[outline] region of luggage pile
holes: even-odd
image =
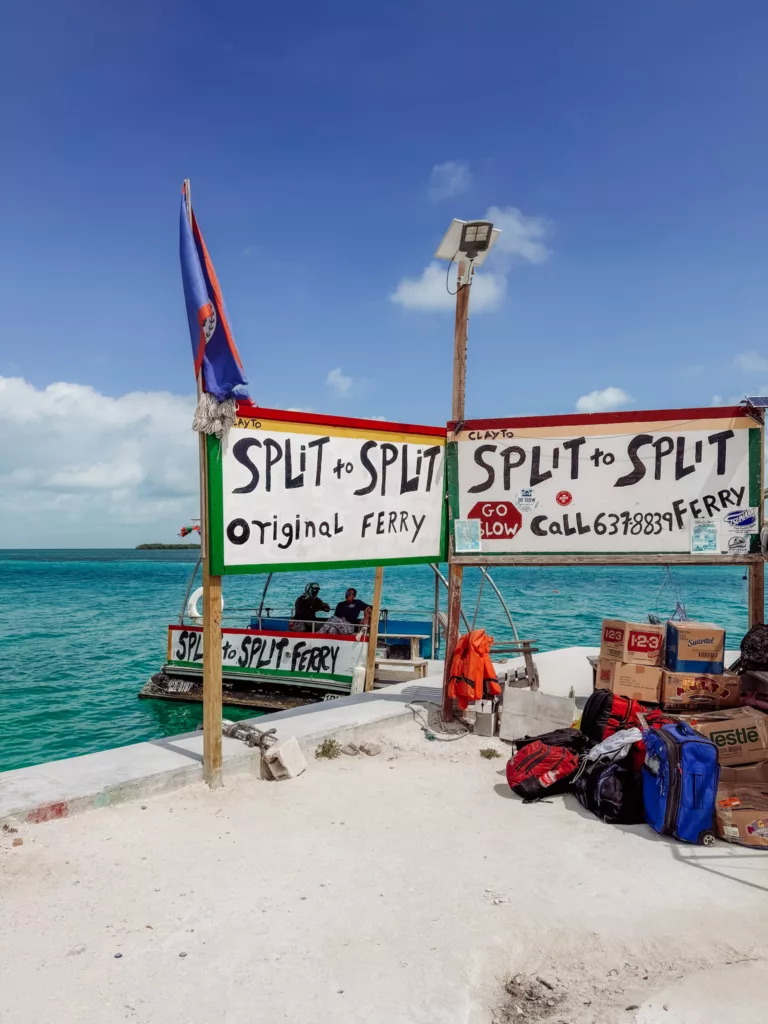
[[[609,824],[646,824],[656,831],[690,843],[714,844],[715,836],[741,845],[768,848],[768,626],[753,626],[742,642],[740,659],[730,672],[725,670],[725,631],[712,623],[670,621],[665,625],[631,623],[616,619],[603,621],[601,648],[595,672],[595,688],[584,707],[579,729],[566,729],[517,741],[506,771],[510,787],[527,802],[570,790],[584,807]]]

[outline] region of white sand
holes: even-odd
[[[476,753],[486,742],[470,736],[453,743],[427,742],[415,726],[393,732],[381,756],[312,763],[302,778],[277,784],[241,777],[214,794],[199,786],[168,796],[19,830],[25,844],[12,849],[12,836],[0,835],[0,1020],[21,1024],[132,1021],[146,1024],[290,1022],[318,1024],[431,1024],[539,1019],[577,1024],[634,1020],[633,1006],[692,970],[768,955],[768,857],[720,844],[710,851],[660,840],[644,827],[624,829],[604,825],[566,798],[527,807],[510,794],[503,776],[504,760],[484,761]],[[518,1015],[502,984],[517,972],[545,977],[558,1004],[537,1017],[529,1002]]]

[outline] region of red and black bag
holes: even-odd
[[[514,746],[517,752],[537,740],[549,746],[563,747],[579,755],[594,745],[579,729],[571,728],[561,728],[548,733],[514,739]]]
[[[536,739],[517,753],[507,762],[506,775],[510,788],[526,802],[536,801],[546,796],[564,792],[567,788],[578,767],[578,758],[573,752],[563,747],[549,746]]]
[[[580,726],[581,732],[597,744],[620,730],[640,727],[638,714],[644,714],[650,728],[658,728],[666,722],[671,721],[658,709],[650,708],[633,699],[622,696],[605,689],[597,689],[588,698],[583,710]]]
[[[638,715],[643,714],[649,728],[657,729],[671,721],[659,708],[650,708],[633,699],[621,696],[605,689],[597,689],[588,698],[583,710],[580,726],[581,731],[590,739],[597,743],[621,730],[632,728],[641,728]],[[641,769],[645,753],[644,743],[640,742],[634,745],[634,760],[637,772]]]

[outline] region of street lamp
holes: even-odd
[[[453,261],[462,255],[475,266],[481,265],[497,240],[501,229],[495,228],[490,221],[465,221],[453,219],[435,254],[435,258]]]
[[[454,341],[453,383],[451,413],[453,438],[460,430],[465,414],[466,360],[470,288],[475,267],[482,264],[498,238],[500,231],[489,221],[464,221],[453,219],[435,254],[436,258],[458,263]],[[453,719],[453,702],[447,695],[452,660],[458,637],[461,609],[463,567],[452,563],[449,549],[449,584],[442,708],[443,720]],[[458,516],[459,508],[449,508],[451,519]]]

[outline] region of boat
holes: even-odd
[[[267,711],[287,709],[348,694],[363,688],[369,647],[369,626],[361,626],[349,633],[332,632],[327,619],[297,623],[289,610],[276,612],[266,604],[272,573],[266,579],[259,606],[246,612],[234,625],[222,625],[222,683],[224,704]],[[437,658],[446,617],[439,609],[438,586],[448,584],[437,566],[432,566],[436,575],[435,606],[430,612],[381,609],[376,650],[374,686],[378,687],[426,675],[428,661]],[[139,697],[175,701],[202,701],[203,631],[200,604],[203,588],[193,589],[201,562],[199,558],[188,583],[178,620],[167,627],[166,659],[160,670],[140,689]],[[222,616],[231,622],[234,616],[223,607]]]

